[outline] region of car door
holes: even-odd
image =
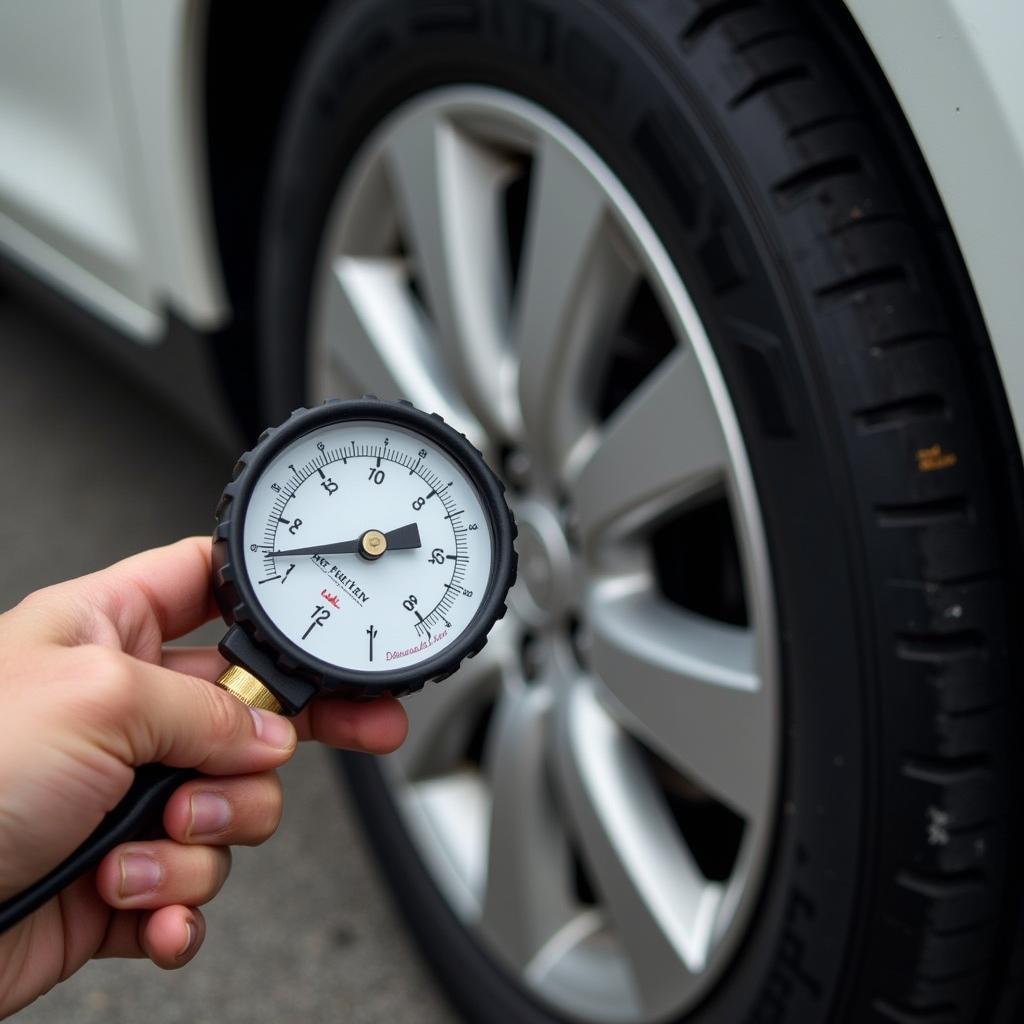
[[[24,265],[134,335],[153,336],[160,326],[154,311],[146,258],[149,246],[139,178],[132,161],[130,97],[127,93],[120,6],[103,0],[9,0],[0,22],[0,247]]]

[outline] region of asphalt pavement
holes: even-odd
[[[182,971],[166,973],[143,961],[96,961],[14,1018],[20,1024],[165,1024],[254,1024],[296,1022],[455,1024],[457,1019],[425,971],[381,885],[326,752],[309,746],[283,771],[287,808],[279,833],[260,849],[236,849],[233,872],[222,894],[205,909],[209,937],[195,961]],[[212,510],[234,459],[224,446],[201,433],[64,326],[13,299],[0,295],[0,488],[0,544],[6,569],[0,578],[0,610],[7,609],[35,588],[101,567],[139,550],[212,529]],[[200,642],[214,642],[219,632],[215,625],[203,631]]]

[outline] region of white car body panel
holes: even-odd
[[[101,0],[55,2],[32,0],[14,0],[5,12],[0,40],[0,238],[0,242],[42,274],[134,334],[152,334],[160,325],[147,307],[147,283],[141,268],[145,246],[139,232],[139,212],[130,193],[131,167],[127,166],[121,142],[121,115],[114,98],[123,92],[116,61],[111,59],[107,21],[111,8]]]
[[[145,190],[144,207],[150,217],[153,247],[151,265],[160,296],[194,326],[206,330],[223,325],[230,313],[221,271],[208,184],[205,136],[205,53],[206,3],[201,0],[162,0],[158,3],[119,0],[126,67],[126,94],[132,102],[140,181]]]
[[[139,340],[160,339],[168,306],[194,326],[211,330],[230,316],[213,231],[203,146],[203,34],[207,0],[7,0],[0,16],[0,248]],[[1017,239],[1024,237],[1024,65],[1017,52],[1024,33],[1024,5],[1018,0],[845,0],[900,102],[941,195],[981,305],[1020,437],[1024,423],[1024,347],[1018,339],[1024,316],[1024,289],[1018,281]]]
[[[0,246],[22,264],[139,341],[157,341],[163,336],[168,304],[197,327],[215,327],[228,317],[214,243],[201,150],[201,6],[188,0],[140,4],[132,0],[6,0],[0,22]]]

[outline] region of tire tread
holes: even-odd
[[[949,846],[929,846],[907,826],[902,855],[877,877],[881,901],[892,893],[892,907],[871,926],[874,950],[898,948],[898,970],[864,948],[866,969],[843,1019],[911,1024],[950,1024],[983,1019],[1000,963],[998,942],[1008,818],[1005,718],[1007,628],[1004,608],[993,608],[985,596],[1005,582],[990,560],[996,517],[984,468],[962,473],[957,465],[952,488],[919,472],[881,473],[886,491],[870,502],[864,521],[868,546],[887,566],[885,588],[914,596],[916,622],[891,629],[891,684],[906,691],[906,738],[895,785],[909,821],[933,813],[949,824]],[[761,0],[757,3],[710,3],[691,24],[685,41],[715,50],[729,80],[747,83],[722,105],[723,117],[757,117],[777,133],[775,159],[747,165],[773,200],[779,224],[815,241],[813,257],[822,279],[802,278],[820,315],[827,317],[837,338],[867,340],[842,356],[859,392],[849,403],[849,459],[870,458],[871,444],[928,447],[925,435],[961,451],[981,451],[970,391],[949,367],[972,346],[940,311],[945,300],[932,278],[926,238],[889,175],[872,118],[833,69],[826,66],[812,32],[793,30],[792,9],[782,2]],[[958,552],[912,563],[882,539],[897,534],[922,550]],[[956,606],[966,627],[920,628],[927,610]],[[928,387],[887,394],[894,373],[905,379],[904,366],[911,366]],[[815,86],[816,95],[805,104],[781,95],[798,84]],[[741,21],[758,17],[757,33],[741,32]],[[877,365],[871,377],[851,367]],[[849,380],[832,383],[840,396]]]

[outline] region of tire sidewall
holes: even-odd
[[[370,132],[403,101],[443,85],[472,83],[504,88],[547,109],[585,139],[611,167],[649,219],[675,262],[700,312],[732,397],[752,464],[770,550],[778,610],[784,729],[775,845],[758,907],[730,970],[703,1004],[686,1019],[696,1024],[828,1020],[843,983],[844,963],[860,894],[870,875],[866,863],[875,757],[869,746],[871,638],[861,600],[866,581],[849,553],[858,549],[850,483],[837,468],[826,444],[837,428],[816,384],[814,343],[794,289],[779,269],[779,240],[773,237],[735,143],[724,136],[705,83],[688,74],[686,62],[670,61],[643,18],[647,7],[553,2],[465,4],[466,20],[438,26],[405,0],[358,0],[327,11],[289,111],[272,180],[262,274],[260,355],[265,409],[274,421],[304,399],[307,311],[321,233],[345,169]],[[477,1019],[537,1022],[552,1019],[486,955],[453,916],[415,854],[378,768],[366,759],[349,757],[350,775],[384,868],[436,966],[459,1004]],[[701,256],[711,231],[746,254],[744,283],[716,296]],[[783,429],[751,367],[748,340],[752,329],[785,410]]]

